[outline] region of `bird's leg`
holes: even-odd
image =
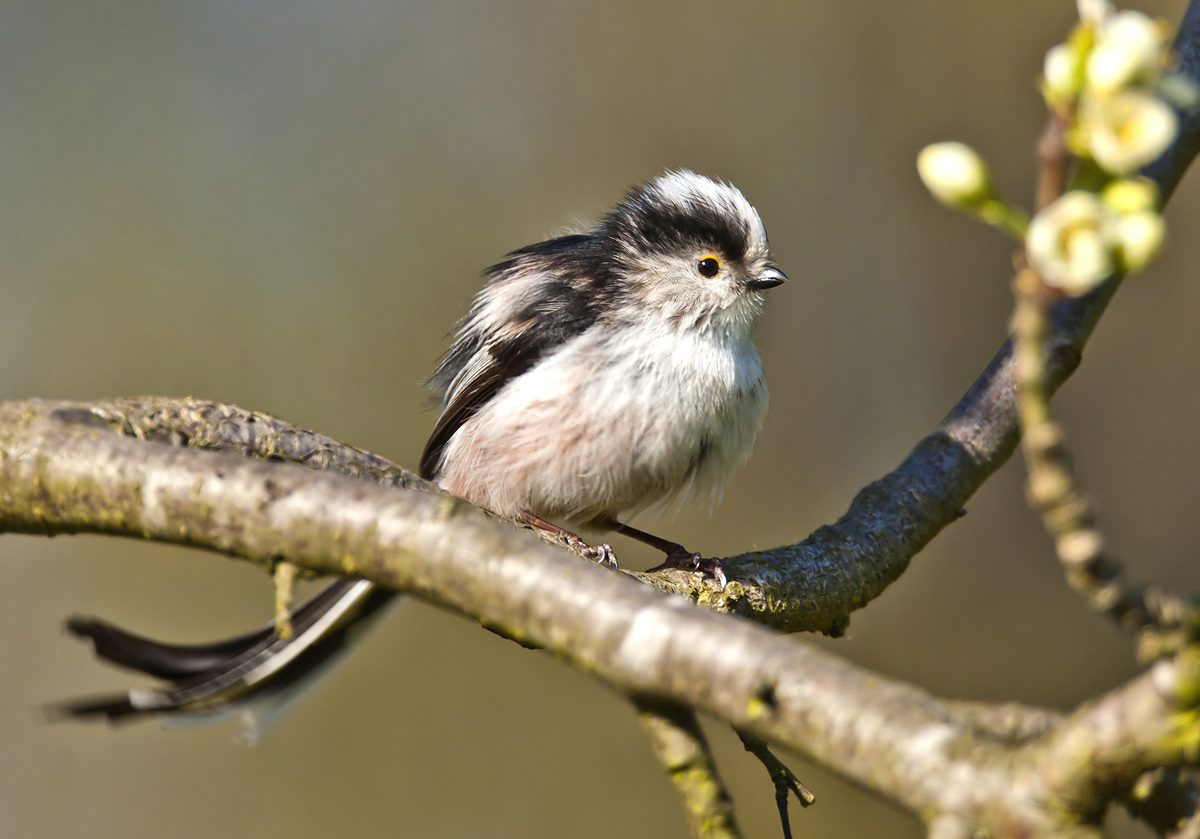
[[[613,518],[602,522],[601,526],[644,543],[666,554],[666,564],[677,566],[690,563],[700,559],[700,554],[691,552],[681,545],[621,523]]]
[[[719,581],[723,590],[728,583],[719,561],[711,558],[705,559],[698,553],[691,552],[681,545],[621,523],[612,518],[601,523],[614,532],[630,537],[663,552],[666,556],[665,561],[654,570],[665,568],[681,568],[709,573]]]
[[[567,545],[584,556],[594,560],[598,563],[614,570],[618,570],[616,557],[610,545],[606,544],[595,546],[589,545],[579,536],[527,511],[522,511],[518,517],[520,521],[536,528],[560,537],[564,537]]]

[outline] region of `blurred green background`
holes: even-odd
[[[758,339],[772,386],[772,409],[755,455],[716,508],[646,525],[712,556],[794,541],[841,514],[857,488],[895,465],[943,416],[1004,339],[1011,246],[978,225],[934,206],[915,177],[914,156],[923,143],[952,138],[974,143],[992,162],[1000,186],[1024,202],[1031,195],[1034,140],[1044,116],[1034,82],[1045,50],[1064,36],[1075,12],[1070,0],[1008,2],[476,2],[355,0],[94,2],[0,0],[0,398],[194,395],[267,411],[414,466],[434,416],[419,385],[478,287],[480,270],[511,250],[597,216],[629,186],[670,167],[688,167],[735,182],[759,208],[791,284],[771,294]],[[270,617],[270,583],[247,565],[183,549],[90,537],[42,539],[6,535],[0,544],[0,834],[24,837],[686,837],[681,811],[627,704],[591,679],[421,603],[403,609],[259,748],[234,746],[230,727],[167,733],[150,723],[121,730],[40,722],[40,703],[129,685],[131,677],[99,665],[59,628],[68,613],[95,613],[152,636],[197,642],[243,630]],[[981,491],[968,510],[840,640],[800,638],[945,695],[1070,707],[1134,674],[1130,643],[1069,593],[1038,523],[1022,502],[1020,465],[1010,465]],[[1200,391],[1200,285],[1195,280],[1200,185],[1186,179],[1168,214],[1172,240],[1161,263],[1123,288],[1058,405],[1115,548],[1137,576],[1197,590]],[[916,820],[793,756],[790,761],[820,800],[794,819],[799,836],[920,836]],[[749,838],[779,836],[767,775],[720,724],[709,728]],[[617,541],[624,564],[647,563],[652,554]],[[1141,6],[1176,21],[1184,1]]]

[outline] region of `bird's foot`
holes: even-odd
[[[616,554],[608,543],[597,545],[589,545],[577,536],[571,536],[567,538],[567,545],[583,556],[593,560],[598,564],[615,571],[619,569]]]
[[[523,511],[518,515],[518,520],[535,528],[561,538],[565,540],[566,545],[583,556],[615,571],[619,570],[615,553],[609,544],[603,544],[595,546],[588,544],[576,534],[562,528],[544,519],[529,511]]]
[[[710,575],[720,583],[722,591],[726,588],[728,581],[719,560],[715,558],[705,558],[701,554],[688,551],[681,546],[676,546],[667,555],[665,561],[658,568],[678,568]]]

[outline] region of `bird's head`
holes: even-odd
[[[758,213],[736,188],[687,171],[670,172],[631,191],[600,223],[595,232],[622,288],[621,298],[644,313],[656,313],[683,327],[709,325],[750,329],[762,305],[762,292],[786,281],[787,277],[775,266],[770,254],[766,232]]]

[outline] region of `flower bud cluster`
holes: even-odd
[[[1047,285],[1071,295],[1085,294],[1117,270],[1132,274],[1142,271],[1161,249],[1164,237],[1163,219],[1157,211],[1158,191],[1153,182],[1140,178],[1114,181],[1100,195],[1083,190],[1069,191],[1039,213],[1030,224],[1026,240],[1027,257]]]
[[[1070,294],[1084,294],[1114,272],[1136,273],[1144,269],[1161,249],[1164,233],[1157,189],[1152,182],[1131,175],[1160,156],[1174,142],[1180,127],[1176,109],[1195,108],[1200,102],[1200,92],[1188,78],[1169,72],[1172,58],[1164,25],[1137,11],[1116,11],[1107,0],[1079,0],[1080,22],[1068,40],[1047,52],[1042,87],[1047,102],[1068,124],[1068,144],[1079,157],[1090,158],[1104,175],[1113,179],[1097,193],[1074,189],[1043,210],[1031,222],[1026,239],[1026,257],[1047,284]]]
[[[1158,255],[1165,237],[1158,190],[1153,182],[1134,173],[1160,156],[1178,136],[1180,123],[1177,111],[1200,107],[1200,91],[1187,77],[1170,72],[1172,58],[1164,25],[1137,11],[1116,11],[1109,0],[1077,0],[1081,20],[1065,43],[1053,47],[1046,55],[1041,83],[1046,100],[1062,124],[1069,150],[1085,161],[1086,181],[1096,189],[1072,189],[1045,208],[1030,222],[1024,212],[1000,199],[984,159],[968,146],[955,142],[936,143],[920,151],[917,170],[926,187],[942,203],[991,223],[1024,242],[1027,260],[1047,284],[1073,296],[1088,292],[1113,273],[1138,274]]]
[[[1191,108],[1200,103],[1200,91],[1186,78],[1168,71],[1171,59],[1165,25],[1138,11],[1114,11],[1106,1],[1080,0],[1081,21],[1067,42],[1053,47],[1046,55],[1043,72],[1043,92],[1052,110],[1074,116],[1070,140],[1075,153],[1093,159],[1102,170],[1117,176],[1126,175],[1155,160],[1173,141],[1180,127],[1175,108]]]

